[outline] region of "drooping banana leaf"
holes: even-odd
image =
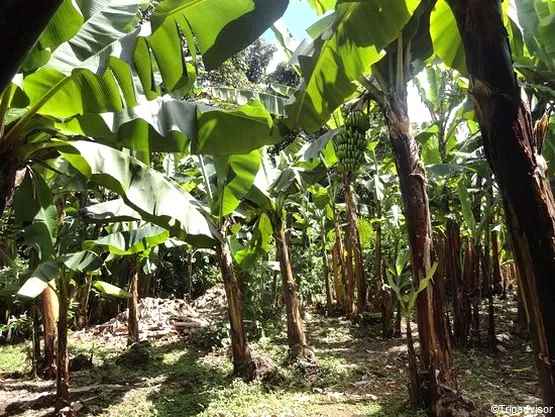
[[[39,259],[46,260],[53,256],[59,226],[59,222],[56,207],[53,201],[52,192],[40,174],[30,170],[28,170],[22,183],[15,193],[14,200],[14,207],[17,221],[25,224],[30,223],[24,227],[24,237],[27,243],[33,246],[38,251]]]
[[[209,247],[213,246],[219,235],[213,224],[200,212],[201,207],[192,196],[181,188],[178,184],[129,155],[107,146],[85,141],[66,143],[68,147],[60,151],[65,158],[79,171],[93,181],[119,194],[129,206],[139,213],[143,219],[168,229],[173,236],[197,246]]]
[[[159,226],[151,225],[146,225],[141,227],[124,231],[112,233],[94,240],[85,241],[82,246],[86,249],[93,250],[97,248],[106,250],[115,255],[129,255],[143,252],[165,242],[169,237],[169,231]]]
[[[187,152],[191,146],[191,153],[222,155],[248,153],[264,145],[282,141],[277,125],[273,123],[272,118],[264,106],[257,100],[231,110],[224,110],[166,97],[158,99],[116,112],[101,114],[86,114],[63,123],[57,123],[56,127],[66,134],[78,134],[99,138],[106,143],[146,152],[156,151],[161,152]]]

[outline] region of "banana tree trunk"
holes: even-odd
[[[492,259],[493,289],[495,295],[501,295],[503,291],[503,278],[501,270],[500,260],[499,256],[498,233],[495,229],[491,232],[492,252]]]
[[[331,284],[330,279],[330,271],[327,252],[324,245],[322,250],[322,254],[323,270],[324,278],[326,293],[326,301],[328,309],[333,305],[334,301]]]
[[[275,212],[272,217],[272,221],[274,238],[276,243],[277,255],[279,261],[284,294],[284,299],[287,317],[288,342],[291,353],[303,353],[306,345],[306,339],[301,314],[299,301],[297,296],[296,287],[289,257],[289,252],[284,227],[283,221],[279,213]]]
[[[357,223],[357,208],[353,193],[353,189],[348,179],[346,173],[343,176],[343,181],[347,205],[348,237],[351,247],[354,264],[353,292],[356,286],[356,311],[361,312],[367,307],[367,288],[363,265],[362,251],[360,242],[360,238]]]
[[[381,221],[376,221],[373,226],[375,232],[374,247],[374,266],[373,270],[374,280],[373,284],[371,287],[372,294],[370,295],[371,299],[371,303],[375,306],[379,304],[381,296],[383,291],[382,287],[383,283],[383,277],[382,273],[383,269],[382,252],[382,236]]]
[[[463,269],[460,262],[461,254],[461,242],[460,229],[459,225],[449,220],[447,227],[447,252],[446,261],[448,266],[446,273],[450,281],[452,290],[453,316],[453,344],[457,347],[461,348],[466,346],[469,331],[470,315],[467,292],[463,277]],[[465,260],[469,259],[468,252]]]
[[[37,300],[33,300],[33,303],[31,308],[32,330],[32,359],[33,375],[36,379],[40,374],[40,364],[41,354],[40,331],[40,323],[38,309]]]
[[[127,344],[128,346],[139,341],[138,310],[138,286],[139,270],[138,265],[134,262],[132,262],[129,267],[130,279],[129,293],[130,291],[131,296],[128,300],[128,333]]]
[[[91,290],[92,281],[92,277],[89,273],[85,273],[85,277],[86,285],[80,288],[76,291],[75,299],[76,298],[78,305],[75,312],[76,316],[76,327],[78,330],[86,327],[88,323],[88,310],[89,298]]]
[[[350,185],[347,173],[343,173],[341,177],[344,193],[345,191],[347,205],[346,216],[347,226],[345,234],[345,258],[344,256],[345,274],[346,314],[346,318],[351,318],[356,314],[355,295],[355,271],[353,267],[354,256],[355,248],[352,227],[352,221],[348,194],[350,190]],[[336,222],[336,233],[338,232],[339,228]]]
[[[0,23],[0,32],[2,36],[4,44],[8,46],[4,50],[3,63],[0,67],[0,94],[4,91],[5,87],[10,83],[20,66],[23,60],[35,43],[44,29],[52,18],[58,7],[62,4],[62,0],[47,0],[39,2],[31,0],[7,0],[2,2],[0,9],[0,14],[4,17]],[[31,26],[28,22],[32,22]]]
[[[544,122],[539,124],[540,129],[533,130],[530,111],[521,98],[521,92],[513,68],[507,33],[503,24],[501,2],[488,1],[448,0],[449,4],[454,13],[463,42],[471,83],[470,93],[480,124],[486,157],[499,185],[509,232],[514,250],[525,307],[530,325],[532,339],[545,406],[555,406],[555,296],[555,281],[552,276],[555,269],[555,203],[546,171],[545,161],[541,158]]]
[[[337,302],[342,305],[346,304],[345,285],[345,264],[343,254],[343,248],[341,236],[337,222],[337,214],[335,217],[335,242],[332,251],[334,266],[334,276]]]
[[[399,179],[409,241],[414,286],[416,290],[421,280],[427,275],[435,260],[432,244],[432,234],[426,185],[426,174],[421,162],[417,144],[411,132],[407,108],[407,95],[406,88],[389,91],[386,98],[386,116]],[[419,398],[410,400],[413,404],[418,403],[425,407],[436,407],[441,396],[437,388],[441,385],[455,391],[458,387],[453,370],[451,351],[444,315],[441,306],[445,304],[441,297],[441,292],[437,291],[436,284],[432,280],[427,288],[418,295],[416,302],[417,321],[420,345],[420,369],[425,379],[420,385],[418,391]]]
[[[56,280],[59,293],[58,341],[57,350],[57,387],[55,405],[55,411],[58,412],[64,408],[70,407],[69,413],[64,413],[64,415],[73,415],[69,395],[69,364],[68,341],[68,316],[70,295],[66,277],[62,277]]]
[[[50,286],[46,287],[41,296],[41,308],[43,327],[44,349],[43,375],[47,379],[53,379],[56,374],[56,352],[57,330],[57,325],[59,314],[59,306],[58,297],[55,291]]]
[[[191,301],[192,299],[193,279],[193,252],[192,247],[188,254],[187,261],[188,281],[188,300]]]
[[[233,265],[233,260],[229,249],[225,243],[216,245],[216,253],[221,272],[223,277],[226,294],[231,331],[232,350],[234,373],[246,380],[250,380],[252,375],[251,368],[252,359],[250,349],[247,342],[245,333],[242,306],[242,300],[240,291]]]

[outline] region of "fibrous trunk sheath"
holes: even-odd
[[[43,375],[46,379],[53,379],[56,374],[56,352],[57,330],[57,324],[59,313],[59,307],[58,298],[55,291],[50,286],[46,287],[41,296],[41,310],[43,326],[44,350]]]
[[[232,352],[233,358],[234,373],[239,376],[245,379],[250,379],[250,365],[252,361],[250,349],[247,343],[244,325],[241,294],[233,266],[233,260],[229,249],[225,243],[216,245],[216,253],[221,272],[223,277],[226,294],[231,331]]]
[[[55,406],[55,411],[59,411],[67,407],[71,407],[66,415],[72,415],[71,404],[69,398],[69,365],[68,342],[68,323],[69,299],[69,291],[67,282],[65,282],[65,276],[57,280],[57,285],[60,296],[59,297],[58,339],[57,354],[57,388]]]
[[[136,263],[132,263],[129,268],[130,276],[130,290],[131,296],[128,301],[128,338],[127,342],[128,346],[139,341],[138,309],[138,279],[139,269]]]
[[[480,123],[486,157],[498,183],[503,202],[509,232],[514,250],[523,301],[532,334],[532,343],[536,357],[545,406],[555,406],[555,299],[555,281],[552,276],[555,269],[555,203],[541,153],[542,149],[543,129],[533,129],[529,109],[521,98],[521,93],[513,68],[508,38],[503,22],[501,2],[481,0],[448,0],[454,13],[465,50],[467,65],[471,80],[470,96]]]
[[[284,298],[287,316],[288,342],[290,348],[298,345],[302,347],[306,346],[306,341],[300,308],[300,304],[298,299],[289,256],[289,252],[282,219],[279,213],[274,213],[272,220],[274,232],[274,238],[276,243],[277,255],[279,260],[284,294]],[[296,349],[295,351],[303,352],[303,349]]]
[[[435,261],[432,245],[432,234],[427,193],[425,188],[426,180],[425,171],[420,160],[418,148],[410,129],[407,108],[407,95],[405,89],[400,91],[391,90],[387,96],[386,116],[399,179],[411,254],[411,263],[415,288],[418,288],[420,281],[425,277]],[[417,296],[416,310],[420,347],[420,370],[425,379],[419,388],[419,400],[412,399],[413,404],[417,402],[426,407],[435,406],[440,396],[437,388],[440,384],[454,390],[458,387],[453,372],[451,350],[443,310],[437,307],[445,304],[440,298],[442,293],[436,289],[433,282]]]

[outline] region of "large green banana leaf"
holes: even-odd
[[[27,243],[35,248],[41,260],[50,259],[54,254],[54,248],[56,241],[59,225],[57,210],[52,197],[52,192],[41,175],[31,170],[28,170],[22,183],[17,190],[14,197],[14,207],[17,221],[23,223],[31,223],[24,227],[24,237]]]
[[[282,140],[277,126],[275,126],[269,113],[260,102],[256,101],[233,110],[220,110],[216,109],[203,111],[197,108],[198,135],[191,149],[192,153],[201,154],[225,155],[234,154],[249,154],[252,150],[257,149],[264,145],[276,143]]]
[[[284,107],[286,99],[275,95],[246,90],[241,90],[233,88],[221,87],[209,87],[203,90],[203,93],[210,96],[215,99],[228,103],[240,105],[246,104],[255,100],[260,101],[268,111],[269,113],[277,115],[286,115]]]
[[[167,29],[169,36],[178,37],[180,28],[183,32],[192,31],[195,36],[203,57],[203,61],[207,69],[214,69],[226,59],[245,48],[257,38],[278,19],[282,16],[289,4],[289,0],[166,0],[159,3],[152,15],[152,23],[153,33]]]
[[[299,125],[312,132],[321,127],[329,118],[332,112],[339,106],[355,91],[355,81],[383,56],[382,49],[395,39],[411,17],[419,2],[415,0],[354,0],[337,3],[334,23],[315,40],[312,56],[302,55],[298,57],[304,81],[295,94],[295,99],[286,109],[289,117],[287,120],[290,125]]]
[[[534,56],[541,59],[551,70],[555,69],[555,0],[517,0],[516,2],[519,22],[522,26],[524,39],[528,48]]]
[[[32,271],[30,276],[20,289],[17,294],[24,297],[34,298],[41,294],[48,285],[54,285],[55,281],[63,267],[73,271],[84,272],[90,272],[99,270],[104,265],[104,261],[95,253],[89,250],[84,250],[77,252],[63,255],[54,260],[45,261],[38,265],[36,269]]]
[[[56,127],[66,134],[73,134],[89,136],[101,139],[107,143],[145,152],[155,151],[162,152],[189,152],[189,144],[192,153],[222,155],[248,153],[264,145],[281,141],[279,131],[265,107],[257,100],[231,110],[224,110],[166,97],[161,98],[115,112],[103,114],[88,113],[65,122],[56,123]]]
[[[143,252],[165,242],[169,237],[169,231],[159,226],[151,225],[146,225],[141,227],[124,231],[112,233],[94,240],[88,240],[83,243],[83,248],[91,250],[98,248],[104,249],[115,255],[129,255]]]
[[[107,146],[85,141],[67,142],[68,148],[60,151],[65,158],[81,173],[99,184],[119,194],[129,206],[139,213],[144,220],[168,229],[173,236],[197,246],[212,247],[220,236],[214,226],[200,211],[200,206],[196,200],[176,183],[134,158],[122,152]]]
[[[190,45],[196,40],[214,63],[221,62],[257,38],[259,34],[281,15],[288,4],[288,0],[270,1],[258,1],[246,0],[231,2],[220,0],[167,0],[160,3],[153,15],[151,35],[148,26],[137,28],[140,2],[136,0],[97,0],[84,3],[82,10],[87,19],[74,36],[61,45],[53,54],[46,66],[25,77],[23,84],[24,91],[30,98],[29,115],[24,116],[25,121],[36,113],[63,119],[67,119],[75,115],[119,111],[126,107],[133,107],[146,98],[150,100],[159,96],[163,90],[168,92],[180,87],[191,86],[196,74],[194,67],[186,63],[183,55],[184,43],[182,32]],[[24,136],[22,126],[17,126],[12,135]],[[217,18],[205,19],[208,9],[213,16],[215,9]],[[57,36],[56,41],[65,40],[66,36]],[[70,2],[63,7],[74,8]],[[75,18],[66,17],[73,22],[78,22]],[[196,49],[188,45],[191,52]]]
[[[444,62],[448,66],[459,71],[463,76],[467,74],[465,51],[457,26],[455,18],[446,0],[438,0],[431,14],[430,21],[430,32],[435,52]]]
[[[86,66],[84,64],[89,58],[93,57],[114,42],[121,39],[136,28],[141,18],[140,7],[149,1],[143,0],[92,0],[81,2],[80,9],[86,20],[78,29],[74,36],[67,38],[65,42],[56,48],[45,66],[56,69],[69,75],[74,68]],[[98,56],[88,64],[93,68],[97,68],[100,61]]]

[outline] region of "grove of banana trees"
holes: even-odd
[[[152,295],[189,299],[221,281],[225,290],[233,373],[247,382],[272,379],[278,370],[271,360],[260,360],[249,345],[249,325],[282,305],[288,352],[284,366],[318,367],[318,357],[304,323],[307,311],[318,302],[327,315],[337,314],[352,322],[377,314],[383,338],[406,337],[409,405],[437,416],[467,416],[475,407],[456,375],[453,352],[484,344],[492,355],[498,347],[496,302],[514,292],[524,327],[528,329],[545,406],[555,406],[555,203],[552,190],[555,138],[552,112],[555,95],[555,4],[554,0],[517,0],[513,3],[478,0],[305,0],[320,17],[306,30],[310,39],[297,43],[279,21],[289,7],[289,0],[105,0],[8,1],[1,5],[0,33],[5,36],[4,61],[0,74],[0,325],[16,314],[32,315],[34,375],[57,380],[55,410],[62,415],[74,415],[70,384],[68,331],[105,321],[127,307],[127,342],[131,349],[141,341],[139,299]],[[272,48],[258,38],[271,29],[289,60],[267,75]],[[419,99],[427,113],[412,121],[409,109]]]

